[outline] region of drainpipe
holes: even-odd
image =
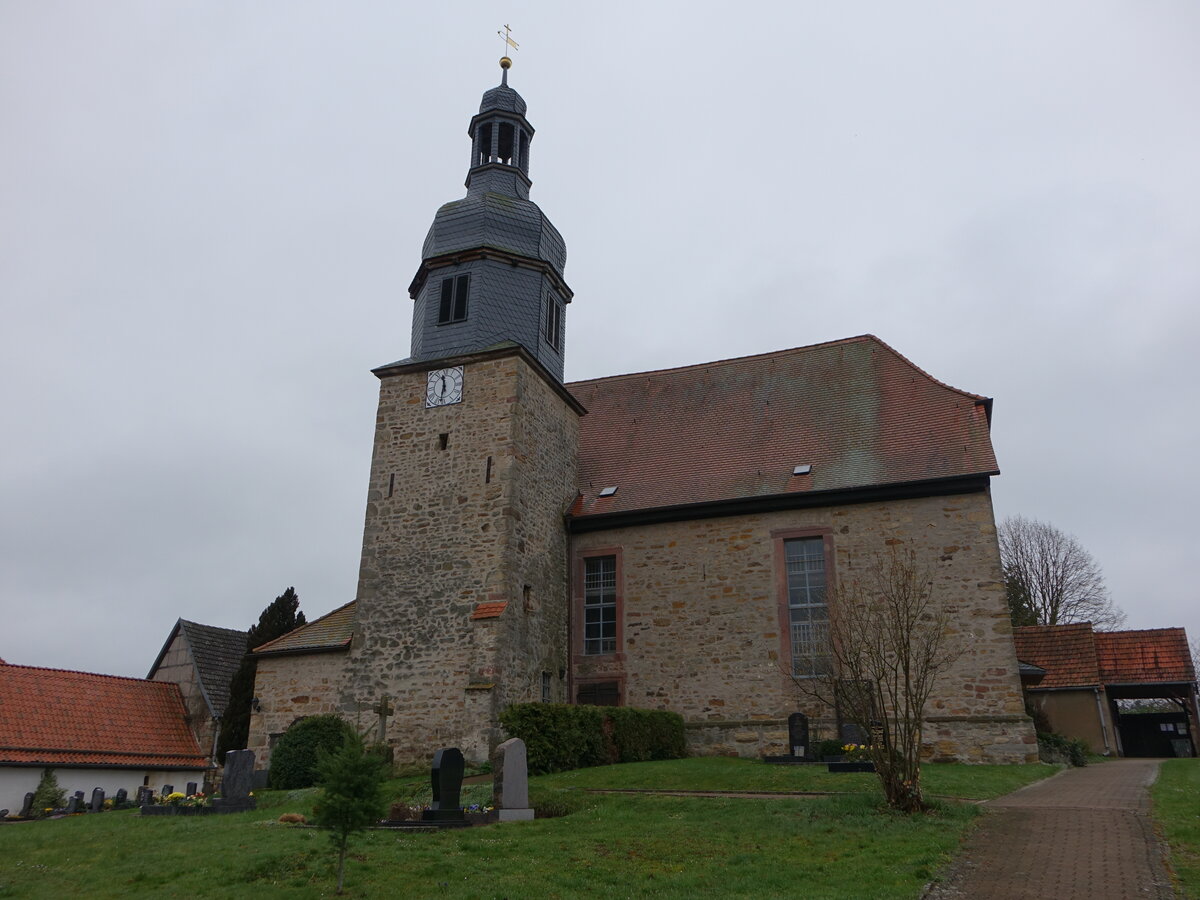
[[[1103,706],[1100,695],[1101,691],[1101,687],[1094,687],[1094,693],[1098,716],[1104,743],[1104,755],[1108,756],[1111,752],[1108,731],[1105,721]]]
[[[221,720],[219,716],[213,716],[213,737],[211,755],[211,762],[214,767],[218,766],[217,755],[220,725]]]

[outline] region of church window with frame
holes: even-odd
[[[562,329],[563,307],[552,293],[546,293],[545,298],[545,314],[543,324],[543,336],[546,342],[557,351],[561,352],[562,344]]]
[[[831,670],[829,619],[827,601],[826,554],[825,538],[817,536],[783,540],[783,556],[787,612],[787,629],[792,675],[798,678],[812,678],[829,674]]]
[[[442,279],[441,292],[438,316],[438,325],[444,325],[464,321],[467,317],[467,311],[470,280],[470,273]]]
[[[617,647],[617,563],[615,554],[585,558],[584,564],[583,604],[584,620],[584,654],[589,655],[615,654]]]

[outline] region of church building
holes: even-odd
[[[563,384],[567,314],[573,295],[565,279],[565,240],[530,197],[530,146],[535,133],[503,60],[502,84],[487,91],[471,124],[466,196],[437,210],[410,288],[413,310],[410,356],[375,369],[380,389],[357,594],[354,601],[256,650],[258,670],[249,744],[263,763],[275,739],[302,717],[333,712],[385,739],[399,760],[427,761],[438,747],[458,746],[469,759],[482,760],[504,736],[497,717],[508,704],[526,702],[614,704],[675,711],[683,716],[692,753],[752,755],[787,753],[787,715],[806,706],[793,680],[819,671],[827,658],[829,590],[854,567],[893,546],[913,551],[934,574],[936,595],[954,612],[948,639],[968,648],[939,683],[927,710],[926,755],[935,759],[1003,763],[1036,760],[1036,743],[1023,700],[1001,572],[989,483],[998,470],[990,439],[991,400],[942,384],[870,334],[744,358]]]

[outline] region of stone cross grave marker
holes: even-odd
[[[384,694],[379,703],[372,707],[372,711],[379,717],[377,735],[377,743],[382,745],[386,743],[387,721],[389,716],[394,715],[395,710],[390,704],[388,695]]]
[[[493,798],[499,822],[530,820],[534,819],[534,810],[528,806],[528,780],[527,751],[524,742],[518,738],[511,738],[498,745],[492,756],[493,782]]]
[[[89,812],[102,812],[106,795],[102,788],[97,787],[93,790],[89,808]]]
[[[25,795],[21,809],[19,814],[21,818],[29,818],[32,813],[32,806],[34,797],[34,793],[28,791]]]
[[[221,789],[221,797],[212,801],[213,807],[227,812],[256,809],[256,799],[251,796],[255,759],[254,750],[245,749],[227,752]]]
[[[459,748],[444,748],[437,751],[434,757],[431,771],[432,793],[433,797],[431,808],[422,812],[422,821],[465,821],[460,801],[461,786],[465,768],[464,758]]]
[[[796,758],[809,758],[811,755],[809,743],[809,729],[808,718],[804,713],[796,712],[789,715],[788,720],[789,746],[791,755]]]

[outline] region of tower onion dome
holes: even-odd
[[[526,101],[505,83],[484,92],[478,115],[471,120],[468,133],[472,141],[472,156],[466,180],[467,197],[443,205],[436,214],[423,246],[422,256],[425,261],[470,249],[487,247],[551,264],[559,278],[563,277],[566,259],[565,243],[562,236],[536,204],[529,200],[529,147],[535,130],[525,118]]]

